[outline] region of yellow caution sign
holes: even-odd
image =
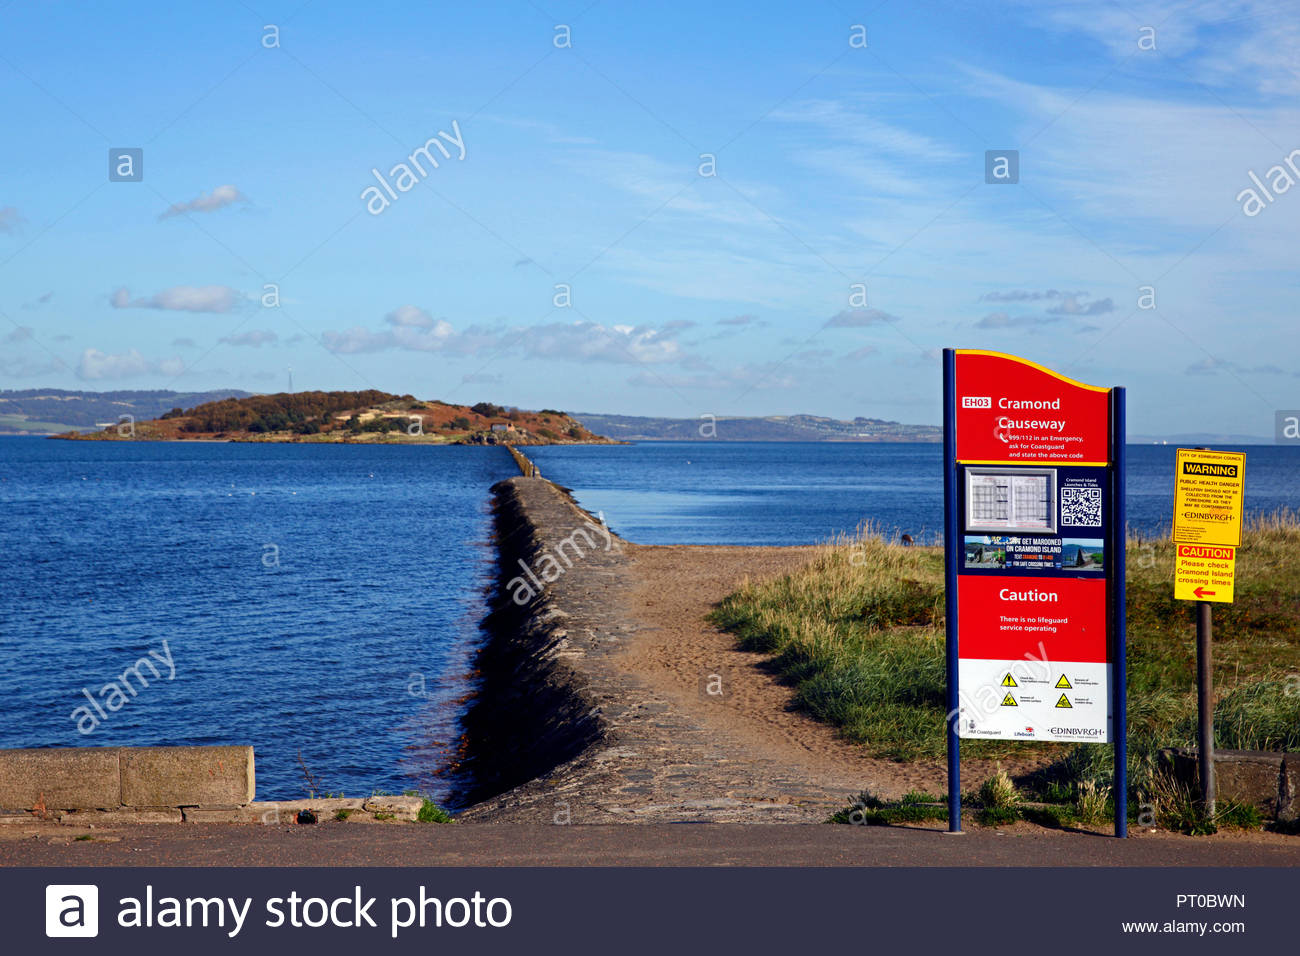
[[[1182,600],[1232,603],[1234,599],[1235,567],[1235,547],[1194,544],[1176,544],[1175,599]]]
[[[1059,708],[1065,708],[1072,709],[1072,705],[1066,695],[1062,694],[1054,707]]]
[[[1008,692],[1004,697],[1000,706],[1009,706],[1014,707],[1019,706],[1012,695]]]
[[[1179,448],[1176,457],[1175,494],[1173,525],[1173,539],[1175,543],[1191,543],[1237,547],[1240,543],[1244,492],[1245,453],[1189,449]]]
[[[1008,672],[1001,682],[1001,686],[1008,687],[1018,687],[1018,684],[1012,675]]]
[[[1066,675],[1062,674],[1054,686],[1057,688],[1072,689],[1072,685]]]

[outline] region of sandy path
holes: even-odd
[[[777,760],[827,788],[840,787],[846,795],[866,788],[883,797],[898,797],[912,788],[938,794],[946,791],[946,773],[941,761],[905,763],[866,757],[859,747],[842,740],[833,729],[792,709],[793,692],[763,667],[765,655],[738,650],[734,636],[709,625],[704,618],[722,598],[736,590],[746,578],[763,579],[785,574],[812,559],[819,549],[808,547],[629,546],[631,584],[628,611],[649,626],[620,656],[618,662],[690,715],[761,759]],[[722,696],[708,693],[711,674],[720,676],[711,689],[722,688]]]

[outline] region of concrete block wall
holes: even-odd
[[[72,748],[0,750],[0,810],[113,810],[121,808],[176,808],[190,806],[241,806],[253,802],[255,791],[254,756],[252,746],[180,746],[176,747]]]

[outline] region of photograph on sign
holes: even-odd
[[[991,570],[1065,570],[1096,573],[1104,572],[1104,541],[1099,538],[1061,538],[1049,536],[966,535],[964,539],[964,569]]]
[[[966,532],[1027,532],[1054,533],[1056,529],[1056,473],[1054,469],[1020,469],[968,468],[966,472]]]

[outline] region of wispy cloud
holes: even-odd
[[[638,364],[655,364],[682,361],[687,355],[674,337],[679,329],[667,327],[608,325],[587,321],[569,323],[554,323],[523,328],[513,333],[524,354],[530,357],[567,360]]]
[[[1056,300],[1065,296],[1083,294],[1062,292],[1052,288],[1044,291],[1015,289],[1011,290],[990,292],[980,296],[980,301],[1007,303],[1048,300]]]
[[[385,321],[391,328],[375,330],[357,326],[341,331],[326,331],[321,338],[327,349],[340,354],[368,353],[393,349],[466,355],[488,352],[521,354],[529,358],[635,364],[658,364],[685,361],[688,355],[676,338],[679,333],[695,326],[694,322],[679,319],[659,326],[608,325],[586,320],[507,328],[469,327],[460,332],[444,319],[434,319],[424,310],[407,305],[386,314]]]
[[[1138,50],[1139,31],[1148,30],[1149,55],[1173,58],[1199,81],[1216,86],[1240,84],[1266,94],[1293,95],[1300,91],[1300,72],[1296,65],[1295,52],[1300,43],[1300,27],[1293,19],[1294,7],[1286,0],[1211,0],[1190,4],[1176,0],[1147,0],[1138,6],[1097,4],[1091,0],[1067,0],[1046,4],[1033,0],[1020,0],[1020,6],[1049,26],[1067,35],[1083,34],[1107,48],[1112,55],[1126,57]]]
[[[184,362],[178,357],[150,361],[134,349],[121,353],[113,354],[94,349],[86,349],[81,355],[76,374],[80,379],[90,381],[130,378],[153,374],[178,375],[184,368]]]
[[[866,308],[867,309],[853,309],[843,310],[830,318],[824,323],[824,327],[857,328],[893,323],[900,321],[898,317],[882,310]]]
[[[1233,361],[1211,357],[1206,357],[1188,366],[1184,371],[1189,375],[1212,375],[1221,371],[1237,374],[1300,377],[1300,372],[1290,371],[1273,364],[1264,364],[1252,366],[1247,366]]]
[[[212,212],[238,202],[246,202],[247,198],[234,185],[222,185],[187,202],[175,203],[158,216],[159,221],[192,212]]]
[[[657,372],[648,370],[638,372],[627,379],[628,384],[637,387],[680,390],[734,391],[738,389],[751,390],[781,390],[797,388],[800,384],[797,375],[785,362],[764,362],[738,365],[734,368],[687,374]]]
[[[1060,304],[1048,308],[1047,312],[1051,315],[1068,316],[1093,316],[1113,312],[1115,308],[1112,300],[1108,298],[1084,302],[1079,300],[1084,296],[1074,295],[1066,295]]]
[[[437,319],[430,327],[396,325],[390,329],[376,331],[357,326],[341,331],[326,331],[320,339],[328,350],[341,354],[355,354],[397,349],[421,352],[442,352],[452,354],[469,355],[496,346],[501,333],[473,325],[463,332],[456,332],[450,323]]]
[[[163,290],[151,296],[132,299],[126,288],[117,288],[110,297],[110,304],[115,308],[141,308],[202,313],[225,313],[231,311],[242,298],[241,294],[232,288],[220,285],[198,286],[178,286]]]
[[[278,335],[272,330],[251,330],[250,331],[223,337],[218,340],[220,343],[235,346],[259,347],[265,344],[273,344],[278,341]]]
[[[1030,328],[1060,322],[1060,317],[1037,315],[1025,315],[1013,316],[1004,311],[996,311],[987,314],[977,322],[975,327],[981,329]]]
[[[879,350],[874,346],[868,345],[857,349],[841,357],[841,362],[857,362],[877,354]]]

